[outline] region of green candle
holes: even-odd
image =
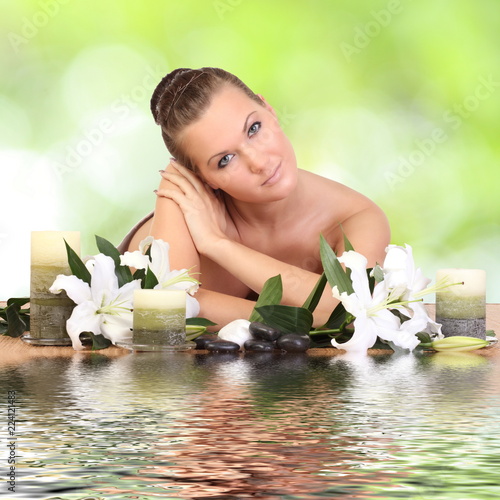
[[[133,343],[139,345],[168,345],[172,346],[184,344],[186,340],[186,291],[173,290],[144,290],[140,289],[134,291],[133,332]]]
[[[70,316],[75,305],[67,296],[64,291],[56,296],[48,291],[58,274],[72,274],[68,264],[67,254],[64,239],[78,255],[80,251],[80,233],[72,231],[34,231],[31,235],[31,270],[30,293],[30,329],[29,338],[35,343],[42,345],[61,345],[72,344],[66,330],[66,321]]]
[[[485,323],[486,313],[486,274],[484,270],[474,269],[443,269],[437,271],[436,282],[446,278],[450,284],[457,283],[436,294],[436,321],[442,325],[442,333],[446,336],[467,336],[485,339],[486,327]]]

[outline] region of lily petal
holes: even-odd
[[[152,236],[147,236],[146,238],[142,240],[139,244],[139,252],[144,255],[145,255],[149,247],[150,247],[154,240],[154,237]]]
[[[166,281],[165,276],[170,273],[169,252],[170,247],[168,243],[160,239],[157,239],[152,242],[151,249],[151,262],[150,266],[152,271],[160,282]]]
[[[128,341],[132,340],[132,327],[131,329],[133,314],[130,312],[117,315],[105,314],[102,322],[101,329],[102,335],[108,339],[114,344],[117,342]]]
[[[338,260],[351,270],[351,279],[354,290],[359,300],[366,306],[371,300],[371,296],[369,288],[369,283],[367,273],[367,259],[360,253],[353,251],[348,251],[343,253],[341,257]]]
[[[188,294],[187,293],[186,300],[186,317],[189,318],[197,317],[200,311],[200,305],[197,299]]]
[[[125,266],[129,266],[138,269],[148,269],[150,262],[149,257],[143,254],[139,251],[127,252],[120,256],[120,264]]]
[[[64,275],[58,275],[55,281],[49,289],[51,293],[57,294],[64,290],[70,299],[77,304],[82,303],[91,299],[91,291],[90,287],[87,283],[73,275],[68,276]]]
[[[95,262],[94,269],[91,280],[91,289],[94,302],[98,305],[104,305],[109,303],[114,292],[118,289],[118,280],[115,271],[115,265],[112,258],[103,254],[99,254],[95,256]]]
[[[83,332],[91,332],[97,335],[101,333],[100,324],[100,317],[97,313],[97,309],[94,303],[90,300],[81,303],[74,308],[70,317],[66,323],[66,329],[72,341],[73,348],[76,350],[82,350],[83,346],[78,336]]]
[[[354,333],[350,340],[340,344],[333,339],[331,340],[331,344],[335,347],[351,352],[365,352],[374,345],[377,339],[377,334],[374,323],[365,316],[361,316],[356,318],[354,322]]]

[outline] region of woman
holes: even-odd
[[[174,158],[162,174],[154,215],[142,222],[125,242],[127,250],[135,250],[141,240],[150,235],[170,243],[171,268],[176,269],[186,268],[199,273],[202,285],[196,296],[201,305],[200,315],[217,323],[219,328],[235,319],[248,318],[267,278],[280,274],[283,282],[283,304],[301,306],[323,272],[319,253],[320,233],[338,254],[343,253],[343,230],[356,250],[366,256],[370,266],[383,260],[390,237],[389,225],[381,209],[364,196],[336,182],[298,168],[293,148],[281,129],[275,112],[262,96],[255,94],[235,76],[218,68],[182,69],[173,71],[163,78],[152,96],[151,108],[168,150]],[[315,312],[315,325],[323,324],[336,304],[328,286]]]

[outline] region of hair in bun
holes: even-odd
[[[238,78],[234,75],[224,70],[217,68],[207,67],[199,69],[179,68],[166,75],[160,82],[154,91],[151,100],[151,111],[156,123],[161,127],[163,139],[167,148],[172,156],[178,159],[181,164],[193,170],[194,166],[189,159],[189,152],[182,151],[178,139],[179,134],[185,127],[194,122],[200,117],[209,105],[214,94],[225,85],[230,84],[242,90],[246,95],[262,105],[262,100]]]

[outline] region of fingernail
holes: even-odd
[[[153,191],[156,195],[158,192],[158,190],[156,189]]]
[[[160,168],[159,173],[163,174],[163,173],[166,171],[161,169]]]

